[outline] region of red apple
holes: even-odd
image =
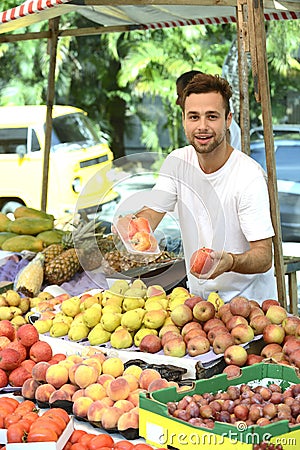
[[[266,344],[267,343],[276,343],[280,344],[283,342],[285,335],[285,331],[280,325],[272,323],[267,325],[266,326],[263,331],[263,338]]]
[[[215,309],[214,305],[210,302],[206,301],[202,301],[202,302],[197,303],[194,307],[192,312],[195,319],[199,320],[201,322],[205,322],[214,317],[215,317]]]
[[[237,315],[242,316],[246,318],[249,316],[251,310],[251,306],[248,299],[244,297],[240,296],[237,296],[232,299],[229,304],[230,304],[230,310],[233,315]]]
[[[272,299],[268,299],[263,301],[261,306],[264,313],[266,313],[268,309],[271,305],[279,305],[280,307],[280,303],[276,300]]]
[[[204,247],[202,248],[197,250],[193,253],[191,258],[190,260],[190,264],[191,272],[194,272],[198,274],[206,274],[212,269],[214,260],[211,256],[211,254],[212,250]]]

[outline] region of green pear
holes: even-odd
[[[83,323],[90,328],[92,328],[97,325],[100,321],[102,313],[101,308],[101,306],[97,304],[89,308],[83,312]],[[96,307],[99,306],[100,306],[100,308]]]
[[[147,334],[157,335],[159,335],[158,334],[157,330],[148,328],[141,328],[135,333],[134,340],[134,345],[137,347],[139,347],[140,343],[144,336],[149,335]]]
[[[81,340],[87,337],[90,331],[90,330],[86,325],[82,323],[83,324],[72,325],[69,330],[68,332],[68,336],[72,341],[76,341]]]
[[[146,293],[146,290],[142,288],[135,288],[131,287],[125,292],[124,297],[143,297],[141,298],[145,297]]]
[[[147,287],[145,283],[140,279],[136,279],[132,282],[131,287],[132,288],[139,288],[147,290]]]
[[[144,316],[143,321],[143,322],[147,328],[152,328],[156,329],[160,328],[163,324],[166,318],[167,314],[163,309],[159,310],[155,310],[147,311]]]
[[[133,343],[133,339],[132,336],[128,330],[124,328],[118,328],[120,329],[114,331],[111,335],[110,340],[111,346],[117,349],[122,349],[131,347]]]
[[[127,280],[123,280],[121,279],[115,281],[110,288],[109,291],[114,294],[124,295],[125,293],[129,288],[129,284]]]
[[[130,331],[134,331],[138,330],[141,326],[143,318],[140,315],[136,310],[130,310],[122,314],[121,319],[121,326],[125,327],[126,328]]]
[[[103,314],[100,320],[100,322],[103,327],[106,331],[112,332],[120,325],[121,321],[121,314],[117,313],[116,313],[107,312]]]
[[[105,343],[109,341],[110,339],[111,333],[105,330],[99,322],[91,331],[90,331],[87,337],[91,345],[100,345]]]

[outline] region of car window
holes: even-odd
[[[101,134],[96,128],[94,124],[91,119],[80,113],[70,114],[58,117],[53,119],[52,140],[52,147],[59,146],[67,144],[83,144],[88,142],[91,145],[95,145],[102,141]],[[72,147],[68,147],[68,151],[72,149]],[[74,147],[75,150],[79,147]]]
[[[0,131],[0,154],[17,154],[17,147],[21,145],[27,147],[27,128],[2,128]]]
[[[300,143],[297,145],[288,145],[290,146],[281,145],[276,148],[276,160],[277,178],[279,179],[292,181],[296,182],[300,182]]]

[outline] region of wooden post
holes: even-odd
[[[270,200],[272,222],[275,231],[275,235],[273,239],[274,253],[274,260],[277,284],[278,299],[282,306],[287,308],[284,265],[283,259],[280,216],[279,209],[276,168],[272,122],[272,116],[268,72],[268,68],[266,56],[266,40],[263,7],[263,0],[247,0],[248,7],[249,29],[250,46],[255,93],[256,101],[261,102],[266,158],[266,162],[268,177],[268,185]]]
[[[56,18],[49,20],[50,39],[49,37],[48,42],[48,53],[50,58],[49,63],[48,83],[47,98],[46,124],[45,137],[43,167],[42,195],[41,202],[41,209],[46,212],[47,204],[48,183],[49,169],[49,158],[51,145],[52,123],[52,112],[55,94],[55,76],[56,58],[58,35],[59,18]]]
[[[238,45],[239,67],[240,104],[240,120],[242,151],[248,155],[250,155],[250,127],[249,104],[249,88],[248,77],[249,79],[248,69],[247,52],[250,52],[249,37],[247,30],[247,23],[244,19],[244,10],[243,6],[246,4],[247,0],[238,0],[237,11],[237,37]]]

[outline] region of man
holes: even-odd
[[[203,72],[196,70],[192,70],[182,74],[181,76],[177,78],[176,82],[176,86],[177,96],[176,104],[180,106],[181,104],[181,100],[183,92],[188,83],[192,80],[194,76],[199,74],[203,74]],[[236,149],[241,150],[241,131],[239,126],[233,117],[229,128],[227,137],[233,148],[238,148]]]
[[[272,238],[274,234],[269,211],[269,200],[265,174],[259,164],[245,154],[233,148],[226,140],[226,133],[232,122],[232,115],[229,104],[232,93],[230,86],[226,80],[217,76],[203,74],[195,76],[185,89],[181,104],[183,115],[183,126],[190,145],[171,152],[164,161],[157,182],[145,204],[146,206],[135,215],[148,218],[151,228],[155,229],[165,214],[172,211],[177,206],[183,244],[188,281],[188,287],[191,293],[207,298],[210,292],[217,291],[225,301],[230,301],[235,295],[242,295],[250,299],[262,301],[267,298],[276,298],[276,285],[272,262]],[[194,251],[204,246],[213,249],[214,268],[206,276],[190,272],[190,259]]]

